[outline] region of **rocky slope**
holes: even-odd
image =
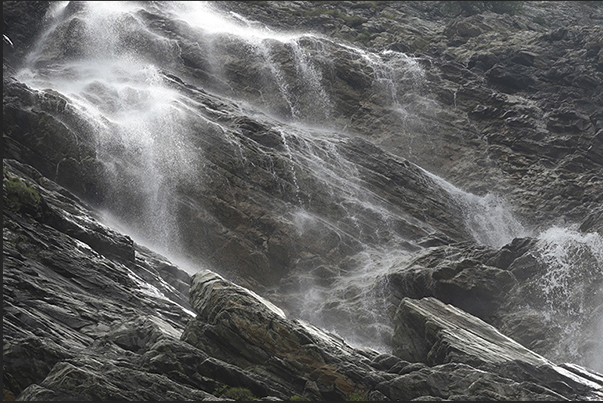
[[[480,319],[435,298],[403,298],[397,310],[394,355],[367,349],[358,349],[304,321],[287,317],[277,306],[207,269],[192,275],[190,289],[181,286],[188,276],[159,256],[97,222],[93,211],[75,196],[31,168],[10,159],[4,162],[4,341],[3,364],[4,400],[80,400],[229,400],[233,399],[292,400],[299,395],[311,400],[408,400],[428,397],[449,400],[596,400],[603,397],[603,377],[570,363],[559,366],[520,345]]]
[[[86,3],[4,2],[3,103],[3,370],[4,400],[291,400],[599,400],[603,398],[602,320],[603,316],[603,113],[603,8],[587,2],[527,2],[520,14],[452,15],[437,2],[217,2],[202,11],[161,3],[132,3],[99,21]],[[143,78],[147,89],[119,70],[123,65]],[[86,81],[95,67],[94,60],[102,74]],[[211,25],[217,19],[231,31]],[[140,138],[140,126],[153,137]],[[138,61],[152,64],[138,72]]]

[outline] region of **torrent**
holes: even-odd
[[[603,80],[600,5],[521,2],[521,10],[456,10],[434,2],[3,2],[5,18],[3,129],[4,141],[4,394],[18,400],[200,400],[261,398],[268,400],[409,400],[417,398],[519,400],[603,399],[603,116],[600,109]],[[566,8],[582,22],[566,29]]]

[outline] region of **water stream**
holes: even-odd
[[[350,342],[389,351],[388,340],[392,330],[387,311],[385,278],[390,269],[404,264],[419,247],[399,227],[400,221],[429,232],[430,228],[365,186],[357,167],[340,152],[348,138],[343,125],[332,124],[335,101],[326,79],[333,74],[333,52],[358,61],[374,78],[373,86],[403,119],[420,105],[409,104],[413,87],[419,86],[423,71],[415,59],[398,52],[373,53],[309,33],[281,33],[234,13],[225,13],[204,2],[84,2],[70,25],[62,23],[71,5],[57,1],[50,15],[53,20],[16,78],[37,90],[55,90],[70,100],[70,107],[94,127],[97,156],[111,174],[107,210],[114,223],[140,242],[178,261],[183,252],[175,196],[181,187],[205,187],[207,167],[203,142],[216,138],[229,145],[233,160],[242,167],[240,175],[260,167],[252,164],[252,153],[263,152],[264,170],[286,163],[287,170],[272,169],[274,182],[293,184],[288,188],[280,188],[292,222],[297,225],[300,239],[317,226],[327,228],[360,247],[338,266],[339,274],[327,287],[316,280],[308,277],[301,315],[311,323],[338,334]],[[191,74],[181,61],[186,59],[213,79],[206,86],[235,104],[240,113],[251,107],[257,120],[271,129],[284,147],[282,153],[258,151],[236,136],[217,114],[169,84],[162,71]],[[462,213],[466,228],[477,243],[499,248],[518,237],[532,236],[512,214],[502,198],[491,194],[482,197],[467,193],[424,169],[422,174],[450,195]],[[582,281],[569,274],[570,261],[588,252],[594,270],[601,270],[601,237],[551,231],[540,235],[542,259],[551,267],[549,281],[542,287],[546,295],[581,292]],[[139,12],[145,8],[178,25],[184,41],[153,25]],[[245,89],[234,81],[233,68],[247,66],[248,77],[255,77]],[[67,26],[79,31],[78,42],[68,49],[52,47],[70,33]],[[329,200],[330,214],[322,213],[316,195]],[[566,313],[580,315],[581,305],[567,306]]]
[[[543,315],[546,323],[559,332],[561,340],[554,353],[558,356],[580,361],[584,356],[584,346],[576,336],[581,334],[582,329],[591,327],[593,337],[603,339],[603,312],[600,303],[603,292],[603,284],[601,280],[603,268],[603,238],[597,233],[583,233],[574,228],[564,228],[554,226],[538,234],[538,259],[546,265],[547,269],[539,283],[526,291],[538,296],[542,302],[537,308]],[[586,365],[599,371],[603,369],[603,352],[599,351],[586,357]],[[556,324],[565,323],[561,327]],[[589,323],[594,316],[594,321]]]

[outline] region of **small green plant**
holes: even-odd
[[[4,172],[3,181],[3,201],[6,207],[14,211],[18,211],[31,214],[38,213],[41,200],[41,197],[34,187],[25,181],[17,177],[12,177]]]
[[[355,392],[350,395],[348,401],[367,401],[367,396],[365,392]]]
[[[245,401],[258,400],[248,388],[240,387],[230,387],[227,385],[222,385],[215,388],[213,393],[215,396],[229,398],[238,401]]]
[[[215,387],[213,394],[216,396],[220,396],[225,392],[228,387],[228,385],[223,385]]]
[[[292,401],[310,401],[310,399],[306,397],[297,395],[292,395],[289,400]]]

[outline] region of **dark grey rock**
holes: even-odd
[[[163,180],[151,184],[137,152],[116,141],[99,148],[98,124],[114,137],[121,129],[107,118],[98,123],[82,114],[73,96],[51,88],[50,80],[37,91],[15,78],[27,62],[41,81],[68,64],[72,66],[102,50],[103,42],[88,47],[87,5],[80,2],[3,2],[5,44],[3,48],[3,379],[5,400],[217,400],[226,388],[245,388],[262,400],[289,400],[294,394],[315,400],[341,400],[361,397],[378,400],[601,400],[601,376],[585,367],[600,370],[601,258],[595,242],[602,237],[603,151],[601,8],[587,2],[525,2],[522,13],[455,14],[438,2],[295,2],[214,2],[215,9],[257,27],[313,33],[288,40],[268,38],[254,44],[226,34],[209,35],[163,12],[164,3],[145,3],[124,17],[110,40],[125,54],[132,52],[156,69],[154,78],[194,112],[195,118],[160,129],[163,151],[176,143],[186,150],[186,169],[177,166],[183,154],[173,153],[154,162]],[[527,231],[501,245],[481,243],[467,225],[467,206],[420,167],[475,195],[501,195]],[[118,111],[110,86],[94,81],[83,96],[105,111]],[[395,352],[354,347],[313,325],[350,332]],[[108,212],[146,242],[105,224]],[[187,271],[154,249],[157,244],[185,259]],[[551,276],[571,272],[562,291],[553,287]],[[150,207],[145,186],[162,185]],[[569,255],[562,266],[547,258],[562,250]],[[375,277],[351,286],[346,280],[360,274]],[[561,240],[554,227],[577,228]],[[169,220],[154,210],[161,203],[169,212]],[[551,299],[541,285],[562,294]],[[192,279],[188,273],[211,267]],[[298,317],[315,318],[312,326]],[[271,309],[261,295],[280,308]],[[25,59],[34,50],[37,60]]]
[[[406,400],[421,396],[422,394],[445,398],[458,394],[467,394],[462,389],[454,390],[451,385],[470,388],[466,390],[471,392],[470,384],[483,376],[490,379],[487,383],[499,385],[494,389],[481,389],[477,394],[477,398],[489,397],[498,400],[503,396],[495,397],[499,394],[515,398],[530,398],[536,400],[558,400],[573,399],[576,393],[582,393],[589,389],[593,398],[601,394],[603,384],[598,374],[585,372],[584,377],[575,372],[568,372],[502,334],[492,326],[450,305],[446,305],[434,298],[429,297],[418,300],[404,299],[398,309],[394,339],[394,354],[406,360],[424,362],[431,366],[382,384],[378,390],[388,391],[391,397]],[[460,375],[459,382],[440,379],[454,367],[455,377]],[[482,371],[474,372],[476,368],[487,371],[485,375]],[[426,375],[437,370],[437,375]],[[594,376],[595,382],[590,383]]]

